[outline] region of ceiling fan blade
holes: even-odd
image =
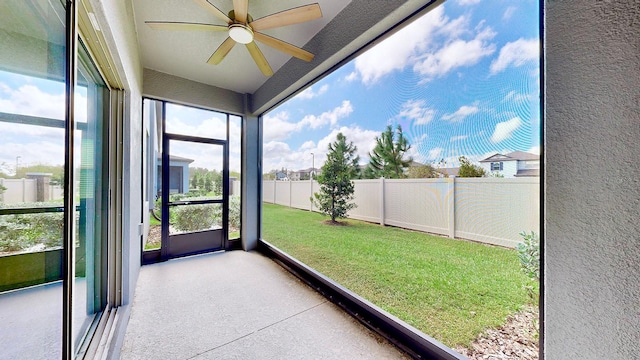
[[[158,30],[173,30],[208,31],[227,31],[229,27],[221,25],[204,24],[198,23],[176,22],[145,21],[145,25],[146,24],[153,29]]]
[[[269,46],[293,56],[302,60],[309,62],[314,58],[314,54],[311,53],[293,45],[283,41],[262,33],[254,32],[254,39]]]
[[[233,0],[235,19],[238,22],[242,22],[240,23],[246,24],[247,20],[248,8],[248,0]]]
[[[300,23],[312,20],[322,17],[322,13],[318,3],[311,4],[294,8],[263,17],[252,22],[249,25],[256,31],[257,31]]]
[[[250,43],[246,44],[246,46],[253,59],[258,67],[265,76],[270,76],[274,74],[269,64],[261,51],[258,47],[254,41]]]
[[[207,62],[208,63],[214,65],[219,64],[225,57],[229,53],[236,43],[232,38],[228,37],[216,50],[211,56]]]
[[[205,0],[194,0],[194,2],[201,6],[208,11],[228,24],[230,24],[232,21],[227,15],[212,4],[209,1]]]

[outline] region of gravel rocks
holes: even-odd
[[[482,333],[471,345],[470,349],[459,347],[455,349],[456,351],[472,360],[496,360],[511,359],[536,360],[539,358],[538,333],[539,315],[537,307],[528,307],[522,311],[508,317],[505,325],[495,329],[489,329]]]

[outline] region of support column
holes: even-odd
[[[261,192],[262,152],[262,136],[260,123],[261,119],[250,114],[246,114],[242,128],[242,204],[241,208],[242,220],[241,226],[242,246],[243,250],[248,251],[255,249],[260,235]],[[245,100],[248,100],[248,94]]]

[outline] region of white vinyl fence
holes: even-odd
[[[350,218],[427,232],[451,237],[460,238],[514,248],[522,239],[519,233],[523,231],[539,233],[540,209],[540,178],[447,178],[445,179],[395,179],[355,180],[354,203],[358,206],[349,212]],[[263,180],[263,201],[305,210],[318,211],[309,201],[313,193],[319,191],[319,183],[308,181],[285,181]]]
[[[63,190],[61,186],[47,184],[48,189],[41,193],[42,199],[38,199],[37,179],[8,179],[0,178],[0,185],[7,189],[0,195],[0,202],[7,204],[13,204],[29,202],[46,201],[58,200],[63,198]]]

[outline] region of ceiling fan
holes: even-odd
[[[322,17],[322,13],[318,3],[311,4],[289,9],[254,20],[248,12],[248,0],[233,0],[233,9],[227,15],[207,0],[192,0],[220,19],[228,25],[220,25],[184,22],[152,21],[144,21],[147,25],[154,29],[171,30],[214,31],[227,31],[229,35],[225,41],[218,47],[208,60],[207,63],[215,65],[219,64],[237,43],[244,44],[258,67],[265,76],[272,76],[273,72],[268,62],[254,41],[255,40],[307,62],[313,60],[314,54],[288,43],[258,31],[301,23]]]

